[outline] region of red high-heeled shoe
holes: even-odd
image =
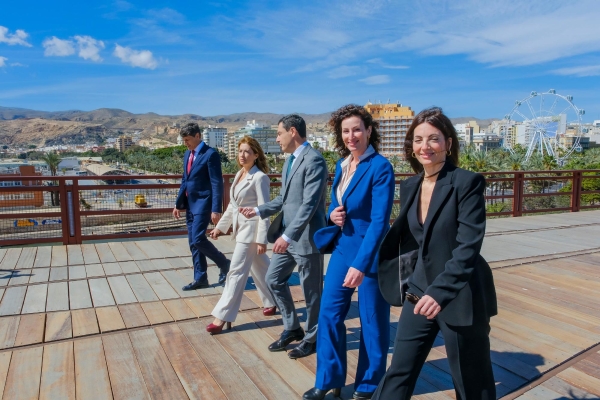
[[[264,316],[272,316],[276,314],[277,307],[275,306],[271,307],[269,307],[263,308],[262,312]]]
[[[223,321],[223,324],[219,325],[214,325],[216,324],[211,323],[206,327],[206,331],[210,333],[211,335],[218,334],[222,332],[224,326],[226,325],[226,329],[229,330],[231,329],[231,322],[227,322]]]

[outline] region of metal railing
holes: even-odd
[[[77,244],[87,241],[175,235],[187,235],[185,217],[175,220],[171,214],[179,188],[180,175],[108,176],[63,176],[59,177],[4,175],[0,177],[0,246],[58,242],[65,244]],[[540,171],[488,172],[483,174],[486,178],[486,205],[488,217],[517,217],[534,213],[573,212],[589,209],[600,209],[600,170],[572,170],[568,171]],[[392,220],[398,215],[400,206],[399,183],[413,174],[396,174],[397,187],[392,214]],[[229,202],[229,195],[234,175],[224,175],[224,208]],[[281,186],[281,175],[271,175],[271,199],[278,194]],[[159,180],[163,183],[149,183],[142,180]],[[330,189],[326,197],[329,203]]]

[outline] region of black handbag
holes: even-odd
[[[283,213],[284,212],[280,212],[271,224],[267,232],[267,241],[272,244],[275,243],[282,233]]]
[[[418,248],[390,260],[380,261],[378,268],[378,281],[381,293],[385,300],[393,306],[403,306],[408,288],[408,280],[414,271],[418,256]]]

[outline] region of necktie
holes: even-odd
[[[188,160],[187,169],[187,173],[189,176],[189,172],[190,173],[194,158],[195,150],[192,150]]]
[[[289,158],[289,160],[287,168],[286,176],[286,180],[289,180],[289,178],[292,167],[293,161],[294,163],[295,156],[292,154]]]

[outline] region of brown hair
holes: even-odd
[[[353,116],[361,118],[366,129],[371,128],[371,134],[369,139],[369,143],[377,153],[379,150],[380,136],[378,131],[379,125],[378,121],[374,121],[370,113],[362,106],[353,104],[349,104],[340,108],[331,114],[331,118],[328,122],[329,127],[333,132],[335,136],[335,148],[343,159],[351,153],[346,147],[342,137],[342,129],[341,127],[342,121]]]
[[[417,173],[423,172],[423,166],[413,155],[413,146],[414,132],[417,126],[423,123],[428,123],[439,130],[443,135],[446,141],[450,138],[452,139],[451,148],[450,147],[451,154],[445,159],[457,167],[459,164],[459,142],[456,131],[451,121],[443,112],[441,108],[437,107],[431,107],[420,112],[414,119],[406,134],[404,147],[405,157],[410,164],[413,170]]]
[[[268,164],[267,160],[262,148],[257,140],[249,136],[245,136],[238,142],[238,151],[242,143],[243,144],[248,144],[254,153],[258,155],[258,157],[255,162],[255,164],[260,170],[266,174],[269,174]],[[242,167],[239,161],[239,157],[236,157],[237,164]]]

